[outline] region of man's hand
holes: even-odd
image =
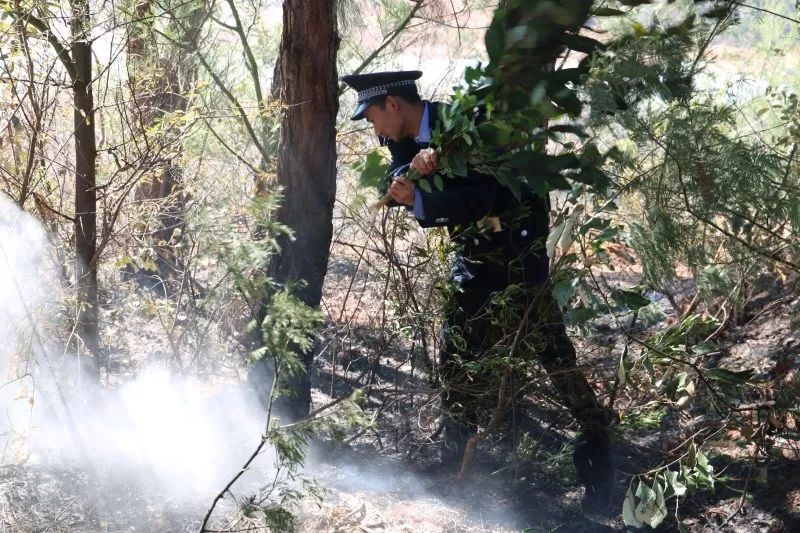
[[[421,151],[415,155],[410,165],[412,169],[416,170],[421,175],[427,175],[432,173],[435,171],[438,164],[438,153],[432,148],[428,148]]]
[[[411,181],[403,177],[398,177],[391,184],[388,191],[391,197],[396,201],[401,204],[413,206],[415,199],[415,184]]]

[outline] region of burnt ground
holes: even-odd
[[[418,355],[415,365],[402,343],[380,337],[368,328],[330,326],[327,336],[331,342],[318,360],[313,378],[316,404],[370,383],[367,408],[376,415],[376,426],[342,443],[315,442],[307,462],[307,472],[329,490],[320,505],[305,503],[298,509],[300,531],[432,532],[491,531],[626,531],[620,516],[590,519],[581,513],[580,494],[571,463],[571,445],[577,431],[568,413],[548,396],[547,385],[526,399],[515,433],[495,434],[482,443],[467,480],[456,482],[454,472],[439,465],[438,404]],[[154,490],[146,481],[116,479],[113,471],[90,474],[76,465],[61,465],[57,468],[28,464],[0,467],[0,531],[197,531],[208,502],[192,501]],[[698,491],[683,498],[658,530],[673,531],[680,525],[691,532],[772,532],[800,530],[800,447],[795,433],[788,431],[775,441],[780,453],[754,464],[747,443],[730,432],[714,443],[710,456],[720,478],[714,491]],[[754,299],[717,339],[716,354],[703,364],[734,369],[752,368],[767,381],[779,365],[795,367],[797,352],[793,319],[800,297],[784,284],[772,284]],[[667,406],[641,405],[621,394],[614,405],[623,416],[615,436],[614,453],[619,473],[614,499],[619,510],[632,475],[664,463],[673,447],[701,429],[718,422],[713,413],[695,408],[683,413]],[[580,363],[598,384],[598,393],[607,401],[618,358],[618,332],[611,324],[600,324],[578,343]],[[642,335],[648,326],[670,320],[672,312],[667,301],[660,301],[661,314],[639,326]]]
[[[457,482],[453,472],[442,468],[437,462],[436,398],[426,395],[425,377],[408,372],[408,355],[398,351],[384,359],[377,370],[371,408],[384,409],[377,428],[343,448],[338,446],[318,455],[328,466],[327,477],[334,480],[327,518],[307,518],[308,530],[373,531],[626,531],[620,516],[585,518],[579,504],[581,492],[571,466],[571,446],[576,433],[569,414],[548,396],[547,387],[526,399],[514,438],[497,434],[482,444],[468,480]],[[800,531],[800,440],[792,427],[774,437],[772,456],[752,461],[753,446],[732,431],[720,431],[708,445],[710,459],[719,477],[714,490],[699,490],[677,500],[669,500],[670,514],[657,531],[708,531],[753,532]],[[720,317],[726,326],[718,332],[712,353],[699,362],[707,368],[752,369],[762,382],[781,387],[775,373],[798,367],[798,346],[793,319],[800,298],[790,285],[767,279],[736,317]],[[685,412],[668,405],[644,404],[635,392],[618,396],[615,408],[623,420],[616,429],[614,452],[619,474],[613,500],[619,510],[632,476],[675,459],[674,449],[693,435],[707,434],[722,426],[718,414],[698,404]],[[619,329],[602,322],[578,343],[580,363],[597,383],[598,393],[607,402],[619,355]],[[633,333],[644,338],[653,326],[674,322],[674,312],[667,299],[656,296],[658,311],[635,327]],[[338,383],[342,393],[349,387],[345,373],[333,378],[330,369],[320,368],[316,377],[318,383]],[[417,404],[408,411],[392,401],[392,392],[413,391]],[[341,359],[351,366],[369,365],[370,357],[362,349]],[[343,469],[330,459],[348,457],[361,467]],[[385,480],[378,491],[371,486],[373,475]],[[424,526],[407,525],[410,515],[424,521]],[[523,435],[523,454],[514,446]],[[398,506],[407,508],[406,514],[395,512]],[[691,281],[684,281],[683,290],[691,288]]]

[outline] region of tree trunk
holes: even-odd
[[[154,24],[155,1],[149,0],[136,0],[127,38],[128,73],[134,103],[131,108],[136,126],[136,133],[142,135],[158,120],[171,113],[187,111],[189,102],[184,91],[191,90],[196,79],[197,70],[193,54],[181,46],[172,46],[164,53],[160,51],[153,37],[151,28]],[[184,271],[185,267],[176,252],[172,240],[175,230],[184,228],[183,213],[185,198],[181,181],[183,170],[178,163],[179,151],[168,150],[169,156],[153,158],[143,153],[144,164],[155,170],[147,179],[137,184],[135,195],[137,200],[153,202],[158,209],[155,226],[150,228],[149,235],[158,271],[154,273],[144,270],[135,271],[134,275],[139,283],[165,296],[171,293],[174,285],[169,280]],[[194,43],[207,17],[208,5],[204,0],[188,4],[181,2],[175,7],[176,19],[182,22],[170,25],[170,30],[177,34],[181,43]],[[179,142],[180,129],[163,136],[163,143]]]
[[[74,0],[72,4],[72,37],[71,54],[76,74],[73,85],[75,156],[75,229],[76,265],[78,294],[77,333],[88,351],[94,355],[98,355],[99,340],[98,325],[98,294],[97,271],[95,259],[96,245],[96,151],[95,128],[92,86],[92,66],[91,43],[89,38],[90,18],[88,0]]]
[[[280,98],[286,107],[282,117],[278,165],[278,184],[283,188],[284,200],[277,214],[278,220],[293,230],[295,239],[281,238],[281,253],[272,258],[268,271],[275,280],[285,284],[303,281],[302,285],[294,288],[294,293],[309,306],[319,306],[332,236],[332,217],[336,188],[336,116],[338,110],[336,56],[339,40],[336,28],[335,0],[285,0],[283,7],[283,30],[278,62]],[[308,414],[310,406],[310,387],[309,374],[313,353],[301,354],[307,372],[290,385],[296,394],[285,410],[294,419]]]

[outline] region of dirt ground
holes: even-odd
[[[321,504],[303,503],[298,510],[298,531],[363,532],[450,532],[561,531],[565,532],[626,531],[621,517],[585,518],[579,504],[581,493],[571,466],[571,445],[576,429],[567,411],[547,399],[546,390],[527,399],[514,438],[496,434],[480,445],[477,459],[466,481],[456,482],[455,473],[439,466],[438,403],[422,370],[411,366],[402,346],[389,350],[366,329],[349,329],[347,345],[337,344],[335,354],[319,358],[313,378],[316,404],[363,385],[356,380],[371,369],[373,378],[368,408],[378,415],[376,428],[353,437],[346,443],[314,442],[305,470],[328,490]],[[124,480],[111,471],[89,472],[76,465],[49,466],[28,464],[0,466],[0,531],[197,531],[209,502],[176,497],[153,488],[145,480]],[[714,490],[688,495],[657,530],[701,532],[800,532],[800,441],[789,431],[776,442],[784,453],[754,467],[735,433],[726,435],[710,454],[716,472],[722,474]],[[773,282],[756,296],[733,325],[719,338],[718,355],[706,364],[735,369],[752,368],[767,379],[778,368],[797,368],[799,344],[794,335],[793,319],[800,297],[789,285]],[[635,423],[640,413],[623,411],[613,447],[619,473],[614,499],[620,509],[631,475],[662,463],[670,447],[715,420],[710,412],[665,410],[653,424]],[[596,380],[611,379],[616,368],[614,327],[602,324],[578,343],[580,363]],[[534,447],[526,457],[512,452],[521,437]],[[672,312],[666,300],[658,300],[667,321]]]
[[[391,391],[412,389],[419,392],[418,406],[409,412],[386,410],[378,430],[357,440],[346,449],[338,448],[320,456],[323,463],[330,458],[379,456],[355,471],[328,463],[325,478],[331,480],[331,496],[323,505],[322,511],[306,518],[305,531],[626,531],[620,516],[601,519],[584,517],[579,504],[581,492],[571,467],[571,445],[576,430],[567,412],[537,396],[529,397],[516,433],[538,444],[537,453],[522,464],[509,459],[514,449],[510,438],[495,437],[482,445],[469,480],[456,483],[454,473],[442,469],[436,461],[437,441],[425,438],[435,433],[435,400],[424,395],[425,382],[407,374],[407,368],[392,368],[387,359],[373,397],[376,407],[391,402]],[[754,532],[800,531],[800,442],[796,433],[788,430],[774,442],[782,454],[754,464],[750,459],[752,450],[732,431],[715,440],[710,455],[719,479],[714,491],[699,491],[681,499],[658,530]],[[764,380],[771,380],[775,373],[800,366],[800,358],[793,320],[800,298],[789,284],[766,279],[763,288],[717,338],[716,349],[703,365],[737,370],[751,369]],[[643,412],[620,401],[616,406],[624,421],[617,428],[614,450],[619,475],[614,500],[619,510],[632,475],[664,463],[672,448],[701,429],[720,423],[714,413],[694,409],[684,412],[667,407],[654,424],[636,423]],[[595,380],[611,380],[619,357],[613,346],[617,331],[603,324],[577,344],[581,364]],[[675,314],[666,298],[656,297],[664,315],[649,327],[671,320]],[[377,476],[382,482],[380,490],[372,490],[370,483]],[[316,379],[329,382],[332,377],[321,372]],[[685,279],[681,291],[688,291],[693,283]],[[342,387],[346,389],[346,375],[341,375]],[[644,335],[648,325],[643,325],[638,333]]]

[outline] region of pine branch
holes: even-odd
[[[795,19],[785,15],[772,11],[768,9],[750,5],[740,2],[734,0],[732,3],[739,6],[761,12],[766,13],[797,24],[800,24],[800,19]]]
[[[583,70],[556,71],[546,68],[549,59],[565,48],[590,53],[603,47],[602,43],[577,34],[588,18],[590,2],[582,4],[582,8],[566,13],[559,7],[542,0],[532,2],[516,0],[497,10],[485,38],[489,61],[485,66],[469,67],[465,72],[463,85],[452,96],[450,105],[441,109],[441,119],[432,136],[432,144],[437,147],[440,171],[430,177],[424,176],[417,179],[418,185],[427,192],[432,191],[431,182],[439,189],[443,188],[443,179],[466,178],[470,170],[493,177],[520,199],[524,186],[529,186],[542,195],[549,189],[562,189],[571,187],[564,175],[599,189],[606,187],[609,178],[598,168],[602,158],[595,146],[589,142],[579,157],[578,152],[550,155],[544,149],[548,138],[559,132],[586,137],[579,127],[559,125],[550,129],[541,127],[556,117],[580,115],[583,108],[575,87]],[[374,164],[375,156],[368,157],[361,170],[361,184],[381,184],[387,168]],[[541,168],[544,178],[531,183],[527,179],[531,168]],[[378,208],[389,203],[385,195],[373,208]]]

